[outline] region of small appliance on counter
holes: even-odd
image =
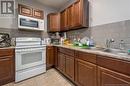
[[[51,41],[51,43],[55,45],[59,45],[60,43],[60,39],[56,38],[52,38]]]
[[[6,47],[12,46],[11,45],[11,41],[9,35],[10,34],[4,33],[0,33],[0,47],[3,47],[1,48]]]

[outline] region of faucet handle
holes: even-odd
[[[110,39],[110,42],[115,42],[115,40],[114,39]]]

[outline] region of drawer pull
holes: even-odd
[[[8,56],[4,57],[0,57],[0,61],[5,61],[10,60],[11,56]]]
[[[8,58],[1,58],[0,61],[7,61],[11,59]]]

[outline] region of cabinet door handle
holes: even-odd
[[[2,57],[1,59],[0,57],[0,61],[6,61],[11,59],[8,57]]]
[[[8,58],[1,58],[0,61],[7,61],[11,59]]]

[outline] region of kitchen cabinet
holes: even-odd
[[[32,17],[40,19],[43,19],[44,18],[44,14],[42,10],[36,9],[33,8],[25,5],[19,4],[18,5],[18,11],[20,15],[29,16],[27,17]]]
[[[65,10],[61,12],[60,17],[60,27],[61,27],[60,31],[67,31],[68,30],[67,19],[67,10]]]
[[[75,81],[78,86],[97,86],[97,80],[96,82],[97,78],[97,74],[96,76],[97,71],[96,73],[97,69],[96,62],[95,63],[96,59],[96,55],[83,52],[77,52],[77,55],[75,61]]]
[[[62,31],[66,31],[76,29],[85,28],[89,27],[89,4],[88,0],[77,0],[76,2],[71,5],[70,6],[59,13],[55,14],[56,13],[52,14],[49,14],[49,19],[51,19],[50,23],[49,21],[48,23],[50,31],[51,32]],[[59,28],[58,29],[56,28],[59,27],[59,20],[60,22],[60,31]],[[60,13],[60,17],[59,19],[59,15]],[[53,21],[54,18],[54,23]]]
[[[77,0],[76,2],[67,8],[63,11],[61,13],[61,31],[65,31],[69,30],[82,28],[87,27],[89,27],[89,4],[88,0]]]
[[[60,69],[58,70],[62,71],[61,73],[71,80],[74,83],[78,86],[130,86],[130,61],[128,61],[111,57],[110,57],[103,55],[104,56],[100,55],[86,52],[70,49],[68,48],[64,48],[58,47],[58,53],[60,61],[59,59],[58,61]]]
[[[33,15],[33,9],[31,7],[24,5],[19,4],[18,7],[19,14],[22,15],[32,17]]]
[[[56,32],[60,31],[60,13],[52,13],[47,16],[48,24],[48,31],[51,32]]]
[[[97,82],[96,84],[96,65],[82,60],[76,59],[75,62],[75,78],[76,82],[78,85],[79,86],[96,86]]]
[[[58,61],[59,65],[58,63],[58,68],[65,76],[74,81],[74,51],[69,49],[62,48],[58,48]]]
[[[130,76],[125,75],[118,72],[113,71],[102,67],[98,67],[98,86],[130,86]]]
[[[114,86],[129,86],[130,84],[130,71],[129,73],[130,69],[130,62],[128,61],[126,61],[110,57],[106,56],[103,56],[97,55],[97,59],[98,71],[98,86],[107,86],[105,85]]]
[[[88,27],[89,25],[89,4],[88,0],[78,0],[74,3],[73,7],[74,5],[73,10],[73,14],[74,18],[72,19],[74,19],[73,22],[75,30],[77,28],[79,28]]]
[[[65,55],[61,53],[58,53],[58,68],[61,72],[65,73]]]
[[[54,46],[53,49],[54,47],[54,67],[57,68],[58,66],[58,47]]]
[[[0,86],[4,84],[6,84],[10,82],[13,82],[14,80],[15,75],[13,74],[15,74],[14,63],[15,63],[14,60],[14,49],[0,49]]]
[[[52,46],[47,46],[47,49],[46,47],[47,50],[46,51],[47,55],[46,53],[47,57],[46,59],[47,65],[47,69],[49,69],[53,67],[54,65],[55,60],[54,57],[55,59],[54,54],[55,56],[54,51],[54,47]]]
[[[44,15],[42,14],[44,14],[42,10],[37,9],[33,9],[33,17],[40,19],[44,19]]]
[[[97,65],[111,70],[124,74],[130,76],[130,71],[129,73],[130,69],[130,61],[126,61],[124,60],[118,59],[111,57],[105,56],[97,55]]]
[[[67,10],[67,23],[69,30],[71,27],[71,30],[74,26],[74,21],[73,23],[74,19],[74,14],[73,5],[72,5],[68,7]]]
[[[65,62],[65,72],[68,77],[72,80],[74,80],[74,57],[66,55]]]

